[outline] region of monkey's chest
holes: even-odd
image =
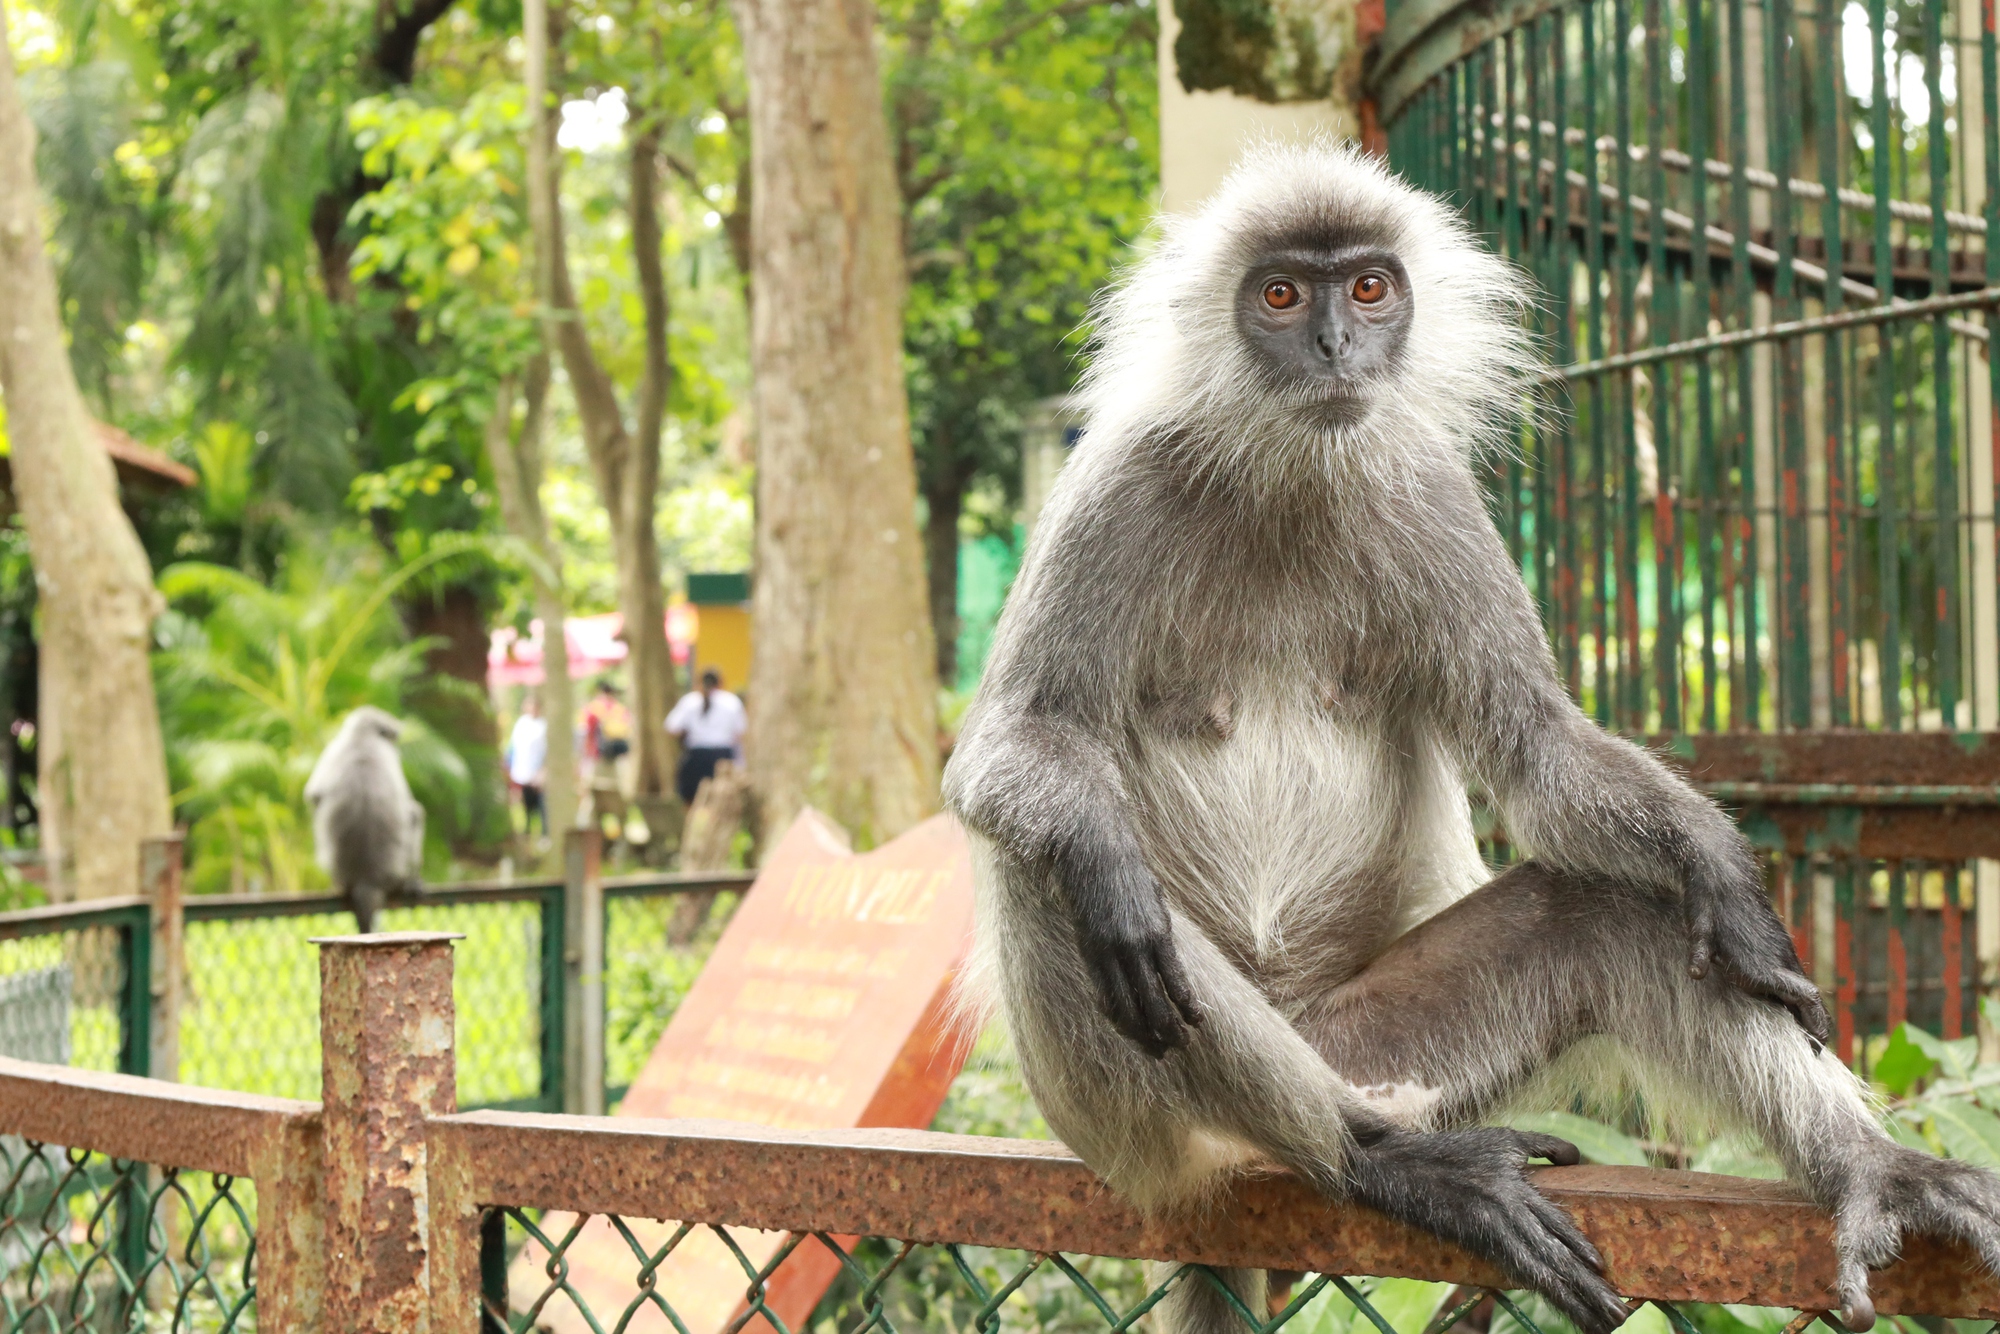
[[[1227,714],[1204,729],[1169,725],[1140,729],[1126,772],[1148,861],[1174,906],[1240,962],[1263,977],[1303,969],[1320,978],[1357,969],[1411,923],[1413,900],[1437,897],[1436,877],[1424,864],[1436,847],[1439,802],[1464,804],[1429,752],[1369,717],[1344,716],[1326,708],[1302,689],[1228,700]]]

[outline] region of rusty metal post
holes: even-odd
[[[184,972],[183,835],[177,832],[143,840],[140,852],[141,895],[148,900],[151,933],[150,992],[152,1009],[150,1074],[153,1078],[178,1081],[179,1029]]]
[[[482,1214],[473,1186],[473,1164],[454,1141],[441,1137],[435,1152],[428,1154],[428,1179],[431,1233],[430,1334],[484,1334],[490,1322],[482,1317]]]
[[[451,943],[459,933],[405,932],[315,939],[321,950],[326,1287],[325,1328],[350,1334],[429,1334],[429,1300],[426,1117],[452,1114],[456,1107]]]
[[[316,1114],[280,1119],[253,1153],[252,1172],[257,1193],[256,1274],[258,1319],[264,1327],[293,1334],[316,1334],[335,1328],[325,1323],[325,1293],[328,1271],[323,1188],[322,1121]]]
[[[600,869],[603,835],[594,827],[567,831],[565,849],[565,1045],[564,1112],[600,1116],[604,1111],[604,904]]]

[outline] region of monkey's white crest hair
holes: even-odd
[[[1251,149],[1211,200],[1192,216],[1163,218],[1162,242],[1097,305],[1094,360],[1081,385],[1093,437],[1129,438],[1139,433],[1175,434],[1198,471],[1214,473],[1240,465],[1273,481],[1304,469],[1323,475],[1340,462],[1392,465],[1438,448],[1468,460],[1513,446],[1509,432],[1531,408],[1529,393],[1542,364],[1522,317],[1534,303],[1526,277],[1483,246],[1448,204],[1395,178],[1376,158],[1324,138],[1305,145],[1265,143]],[[1275,396],[1239,330],[1237,307],[1246,268],[1289,235],[1332,230],[1370,235],[1398,254],[1408,276],[1414,309],[1399,369],[1366,385],[1366,410],[1340,426],[1309,410],[1321,397],[1313,385]]]

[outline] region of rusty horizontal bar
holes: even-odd
[[[0,913],[0,940],[24,938],[97,926],[116,926],[143,920],[148,901],[138,896],[122,896],[42,906]]]
[[[1731,804],[1759,804],[1916,807],[1941,806],[2000,807],[2000,788],[1981,785],[1919,785],[1903,786],[1870,784],[1725,782],[1700,783],[1702,790],[1719,800]]]
[[[1650,749],[1693,781],[1703,784],[1740,783],[1898,787],[2000,787],[2000,732],[1896,732],[1832,729],[1775,733],[1742,732],[1651,736],[1645,740]]]
[[[1250,1267],[1409,1277],[1482,1285],[1504,1284],[1501,1275],[1452,1246],[1357,1206],[1329,1203],[1286,1174],[1250,1177],[1198,1219],[1148,1220],[1120,1200],[1060,1144],[881,1129],[806,1132],[714,1121],[653,1121],[479,1112],[431,1120],[427,1136],[433,1174],[474,1205],[500,1204],[756,1227]],[[1571,1212],[1605,1257],[1607,1278],[1632,1297],[1825,1309],[1836,1305],[1831,1221],[1784,1183],[1632,1168],[1541,1169],[1534,1177],[1538,1189]],[[1953,1245],[1912,1238],[1900,1262],[1874,1279],[1875,1304],[1884,1313],[2000,1317],[2000,1284],[1979,1272],[1970,1252]]]
[[[1734,809],[1738,825],[1756,846],[1795,854],[1938,863],[1962,862],[1980,858],[2000,858],[2000,811],[1987,807],[1946,806],[1942,807],[1853,807],[1743,804]]]
[[[605,898],[642,897],[651,895],[732,891],[747,891],[755,880],[755,871],[724,871],[616,876],[602,878],[601,883]]]
[[[0,1131],[44,1142],[94,1150],[117,1158],[241,1176],[254,1175],[254,1161],[272,1136],[296,1135],[308,1122],[314,1135],[321,1110],[316,1103],[189,1086],[0,1057]]]
[[[1931,317],[1954,311],[2000,304],[2000,287],[1987,287],[1972,291],[1876,306],[1738,330],[1612,356],[1553,369],[1548,378],[1573,381],[1650,364],[1751,345],[1759,342],[1785,340],[1854,327]]]

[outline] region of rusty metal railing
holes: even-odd
[[[718,1326],[736,1330],[1126,1330],[1178,1283],[1210,1283],[1221,1266],[1280,1270],[1291,1281],[1266,1310],[1237,1305],[1247,1331],[1437,1334],[1456,1325],[1539,1334],[1544,1309],[1464,1252],[1361,1209],[1327,1202],[1284,1173],[1251,1177],[1198,1219],[1148,1220],[1115,1198],[1062,1145],[898,1130],[783,1131],[719,1122],[625,1120],[492,1111],[455,1113],[451,935],[408,933],[321,941],[325,1107],[0,1058],[0,1144],[11,1170],[0,1196],[0,1329],[184,1330],[251,1327],[293,1333],[684,1328],[674,1256],[694,1237],[742,1263]],[[1750,1327],[1769,1306],[1768,1328],[1798,1334],[1834,1304],[1831,1222],[1784,1184],[1642,1168],[1544,1169],[1535,1184],[1573,1214],[1604,1256],[1610,1281],[1677,1334]],[[2000,1287],[1962,1249],[1916,1240],[1873,1284],[1880,1311],[1942,1317],[2000,1317]],[[594,1257],[591,1295],[579,1280],[577,1239],[592,1229],[624,1244]],[[1400,1279],[1444,1284],[1422,1310],[1389,1301]]]

